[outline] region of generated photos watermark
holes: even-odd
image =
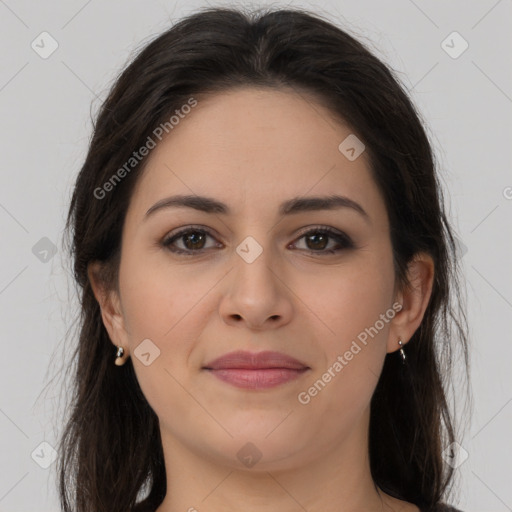
[[[148,136],[144,144],[137,150],[132,153],[132,155],[102,186],[95,188],[93,193],[95,198],[101,200],[119,184],[125,176],[143,160],[157,144],[156,140],[161,141],[165,134],[167,134],[177,126],[181,120],[185,118],[198,103],[196,99],[191,96],[186,103],[176,110],[174,114],[166,122],[162,123],[153,130],[152,135]]]
[[[361,352],[362,348],[355,339],[353,340],[350,348],[341,355],[338,355],[336,359],[315,383],[305,391],[300,392],[297,397],[300,404],[305,405],[309,404],[312,398],[318,395],[334,377],[336,377],[343,369],[357,354]],[[402,308],[401,303],[395,302],[386,312],[381,314],[378,320],[370,327],[366,328],[358,334],[357,339],[362,345],[367,346],[369,336],[373,339],[385,326]]]

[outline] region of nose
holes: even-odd
[[[258,331],[285,326],[291,320],[293,313],[293,293],[286,281],[286,275],[282,263],[277,260],[270,250],[265,249],[254,261],[250,262],[237,254],[233,255],[234,267],[224,283],[224,289],[219,308],[220,315],[227,324],[234,326],[244,326],[250,330]]]

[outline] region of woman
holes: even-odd
[[[146,46],[118,78],[98,116],[87,157],[76,182],[68,217],[75,278],[80,288],[81,314],[72,409],[59,449],[60,498],[64,511],[337,511],[432,511],[457,510],[443,505],[455,472],[446,450],[453,454],[457,438],[443,385],[448,375],[452,345],[461,347],[467,360],[467,333],[464,311],[453,309],[449,294],[459,289],[454,237],[445,213],[431,147],[417,112],[390,70],[354,38],[317,16],[296,9],[254,14],[225,9],[207,9],[184,19]]]

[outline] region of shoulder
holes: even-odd
[[[439,504],[432,508],[427,510],[427,509],[422,510],[421,512],[462,512],[462,511],[450,505],[442,503]]]
[[[393,510],[397,512],[462,512],[462,511],[450,505],[443,503],[438,503],[432,506],[422,505],[417,505],[411,502],[399,499],[385,493],[382,493],[390,510]]]

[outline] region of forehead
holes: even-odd
[[[170,130],[151,152],[132,199],[132,208],[145,211],[155,202],[170,194],[194,194],[215,197],[231,206],[236,213],[237,207],[255,205],[261,209],[279,204],[291,197],[340,193],[366,205],[377,216],[382,216],[384,206],[370,172],[369,161],[365,152],[351,162],[339,149],[341,142],[354,135],[350,127],[336,119],[335,115],[309,95],[289,89],[285,90],[242,88],[197,99],[197,105]]]

